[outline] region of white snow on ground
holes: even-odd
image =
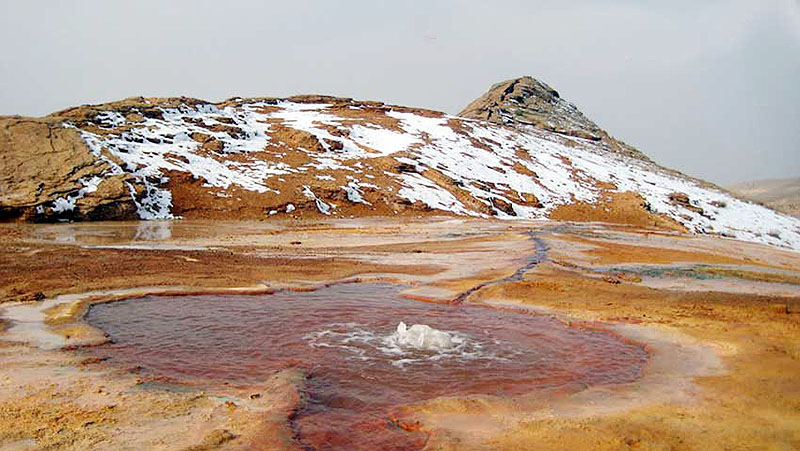
[[[413,135],[400,133],[390,130],[382,128],[369,127],[358,125],[353,125],[351,129],[350,138],[358,144],[369,148],[384,156],[405,150],[413,144],[422,143],[419,139]]]
[[[321,104],[304,104],[289,102],[281,102],[277,105],[283,110],[266,115],[270,118],[283,120],[284,125],[309,133],[316,137],[325,150],[331,153],[327,156],[335,160],[384,156],[403,150],[408,146],[416,141],[416,138],[409,135],[381,128],[376,128],[371,124],[346,126],[349,133],[349,137],[337,136],[333,135],[323,126],[342,127],[342,123],[345,119],[322,111],[331,105]],[[328,142],[335,142],[340,143],[342,148],[338,150],[333,150]],[[371,151],[364,149],[368,147]]]
[[[319,212],[326,215],[329,215],[333,206],[329,204],[318,198],[308,186],[304,186],[303,191],[304,196],[315,201],[316,206]],[[288,207],[287,210],[288,213]]]
[[[401,173],[383,172],[401,185],[397,195],[408,200],[460,215],[483,216],[492,209],[500,218],[544,219],[555,207],[577,201],[596,202],[603,193],[597,182],[612,182],[618,192],[633,191],[641,194],[654,213],[664,214],[681,223],[692,232],[718,234],[745,240],[800,249],[800,221],[766,208],[736,199],[725,192],[703,187],[689,179],[662,170],[649,163],[599,150],[592,142],[573,138],[569,146],[559,136],[536,130],[516,130],[479,121],[453,117],[429,117],[407,112],[387,111],[386,115],[398,121],[401,131],[385,128],[358,118],[336,116],[327,104],[306,104],[283,101],[273,105],[255,102],[221,108],[208,104],[162,109],[163,119],[149,118],[140,123],[130,122],[117,112],[103,111],[94,119],[102,134],[82,127],[79,131],[93,153],[112,167],[104,175],[129,173],[137,180],[139,193],[135,197],[141,219],[171,219],[171,193],[166,189],[167,171],[182,171],[202,180],[206,186],[224,190],[233,187],[269,195],[278,191],[269,185],[271,177],[313,171],[344,170],[373,179],[374,175],[365,173],[369,158],[390,156],[410,170]],[[264,151],[270,142],[270,123],[277,122],[313,135],[323,149],[322,153],[300,148],[312,161],[296,167],[247,154]],[[75,209],[75,201],[96,189],[101,180],[90,180],[76,193],[56,200],[51,208],[58,213]],[[367,204],[361,187],[379,188],[348,176],[349,183],[343,187],[350,202]],[[222,142],[221,150],[206,149],[190,136],[198,132]],[[305,187],[303,194],[314,201],[320,213],[331,214],[333,207]],[[452,194],[457,189],[487,206],[477,212]],[[684,193],[701,213],[670,201],[670,193]],[[436,170],[456,183],[446,189],[429,178],[428,170]],[[511,216],[493,207],[493,199],[510,204],[516,216]],[[524,206],[523,198],[535,196],[543,207]],[[285,153],[273,150],[281,144],[276,143],[269,152],[278,161]],[[322,172],[315,177],[329,181],[334,178]]]
[[[371,205],[371,203],[364,200],[362,191],[357,181],[350,181],[347,186],[342,186],[346,193],[348,200],[354,203],[361,203],[367,205]]]
[[[743,240],[800,248],[800,221],[767,208],[739,200],[723,192],[701,187],[691,180],[661,171],[652,165],[632,158],[606,152],[598,153],[588,142],[576,148],[530,133],[523,133],[496,126],[470,121],[462,122],[470,131],[469,137],[491,150],[474,145],[467,136],[457,133],[446,124],[448,118],[429,118],[406,113],[390,113],[391,117],[401,119],[404,130],[415,136],[428,135],[431,142],[411,151],[416,162],[439,170],[452,179],[460,181],[473,197],[480,199],[495,197],[513,203],[516,214],[526,218],[540,218],[557,206],[575,201],[595,201],[600,193],[593,180],[614,183],[618,192],[631,191],[640,193],[653,211],[673,218],[695,233],[717,233]],[[442,198],[453,197],[450,193],[421,176],[413,177],[403,174],[405,187],[398,194],[411,200],[422,200],[433,208],[464,214],[463,205],[456,202],[443,202]],[[516,192],[534,194],[545,207],[538,209],[522,206],[495,189],[479,187],[470,182],[490,182]],[[702,214],[670,202],[669,195],[676,192],[686,194],[694,205],[703,209]],[[537,175],[535,180],[512,169],[516,162]],[[533,161],[515,157],[515,149],[523,149]]]
[[[442,210],[464,215],[479,216],[479,214],[468,209],[451,193],[447,190],[440,187],[430,180],[419,174],[400,174],[404,187],[399,190],[397,194],[413,203],[419,201],[434,209]]]
[[[76,201],[82,198],[87,194],[95,192],[103,179],[94,175],[92,178],[88,179],[83,178],[79,180],[83,186],[74,194],[59,198],[56,199],[51,209],[55,213],[61,213],[74,210]]]
[[[103,126],[136,125],[132,129],[104,135],[82,130],[81,135],[93,152],[112,166],[112,173],[126,172],[132,174],[146,188],[143,196],[136,196],[139,215],[142,219],[170,219],[171,193],[162,186],[167,182],[166,171],[187,172],[205,181],[206,186],[225,189],[235,185],[243,189],[264,193],[272,190],[265,183],[270,176],[288,173],[290,168],[282,163],[270,163],[263,161],[244,163],[228,160],[227,155],[264,150],[267,139],[268,124],[263,122],[264,116],[254,111],[264,105],[256,103],[239,108],[227,107],[220,109],[213,105],[200,105],[196,107],[166,108],[162,110],[163,119],[149,118],[140,123],[129,124],[118,113],[102,112],[97,116]],[[222,151],[198,153],[201,144],[190,137],[194,133],[202,133],[223,142]],[[229,125],[237,127],[243,132],[212,131],[207,128],[217,126],[224,130]],[[129,185],[133,194],[135,188]]]
[[[405,162],[416,162],[440,171],[452,179],[461,182],[463,188],[476,198],[483,200],[486,205],[490,205],[489,198],[494,197],[513,203],[503,192],[486,184],[488,182],[512,192],[533,194],[546,206],[542,209],[533,209],[518,204],[519,210],[526,218],[542,218],[557,205],[568,203],[574,200],[593,201],[597,194],[579,181],[572,178],[570,168],[559,158],[564,149],[551,146],[549,142],[544,143],[504,128],[487,125],[466,124],[472,131],[469,136],[457,133],[447,125],[447,118],[429,118],[406,113],[389,112],[389,115],[401,120],[401,127],[410,134],[429,137],[430,142],[412,151],[414,159],[406,159]],[[430,191],[431,185],[427,179],[406,177],[406,189],[402,190],[401,197],[413,191]],[[522,164],[527,170],[537,173],[538,183],[529,176],[512,169],[515,163]],[[517,158],[514,150],[525,147],[536,163]],[[427,204],[434,208],[463,213],[460,207],[442,208],[441,202]],[[475,146],[469,138],[476,140],[488,148]],[[450,194],[447,190],[440,188],[441,195]]]

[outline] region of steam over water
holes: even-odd
[[[289,292],[255,296],[213,295],[170,297],[153,296],[93,306],[86,319],[109,334],[114,343],[85,350],[122,367],[142,367],[144,373],[178,382],[218,383],[222,382],[261,383],[277,370],[293,365],[307,371],[308,403],[297,419],[301,437],[306,445],[352,447],[359,430],[371,431],[370,438],[360,437],[374,447],[389,448],[398,440],[407,440],[409,432],[385,430],[387,411],[394,407],[446,395],[486,394],[504,396],[569,384],[592,385],[632,381],[640,376],[648,355],[641,347],[620,341],[615,335],[602,331],[569,327],[552,318],[470,305],[454,306],[406,300],[397,295],[404,287],[386,284],[341,284],[305,293]]]

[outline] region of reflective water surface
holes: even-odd
[[[280,292],[269,295],[213,295],[166,297],[152,296],[93,306],[86,319],[109,334],[113,343],[84,350],[94,356],[110,358],[110,363],[126,367],[141,367],[143,372],[177,382],[208,383],[259,383],[278,370],[292,365],[307,371],[307,403],[295,421],[302,444],[315,448],[407,449],[424,446],[424,436],[397,429],[388,420],[388,412],[394,407],[446,395],[484,394],[506,396],[575,383],[589,385],[628,382],[640,377],[648,355],[644,349],[604,331],[571,327],[548,317],[470,305],[454,306],[406,300],[397,294],[406,287],[387,284],[340,284],[310,292]],[[397,339],[399,322],[426,325],[449,336],[448,346],[420,348]]]

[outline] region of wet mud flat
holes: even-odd
[[[753,442],[778,449],[798,449],[797,416],[800,351],[797,276],[800,272],[800,253],[730,240],[608,224],[565,224],[452,219],[373,219],[290,222],[175,222],[36,225],[1,225],[0,289],[0,419],[0,449],[303,449],[326,443],[347,449],[349,438],[327,433],[336,424],[352,424],[366,447],[387,438],[393,445],[437,449],[653,449],[736,449]],[[645,343],[649,359],[633,382],[603,384],[572,369],[593,364],[612,381],[620,374],[575,352],[553,365],[551,352],[539,357],[540,372],[520,370],[504,384],[505,369],[477,358],[466,361],[472,343],[498,355],[539,348],[549,339],[567,347],[569,334],[501,340],[508,348],[487,340],[476,327],[484,318],[466,316],[455,326],[445,319],[461,310],[410,312],[393,317],[390,309],[350,306],[368,317],[357,323],[330,315],[324,322],[272,313],[275,317],[309,322],[306,330],[285,330],[296,351],[272,360],[263,356],[280,338],[233,345],[237,362],[256,356],[260,364],[243,368],[212,343],[201,363],[186,358],[186,349],[153,350],[155,357],[172,352],[185,360],[182,365],[154,366],[158,358],[142,364],[138,349],[120,339],[94,350],[80,346],[103,341],[103,335],[83,318],[90,304],[102,312],[104,302],[174,302],[174,316],[196,316],[200,329],[185,328],[183,335],[232,332],[214,329],[198,306],[206,301],[227,307],[244,293],[274,293],[292,287],[304,290],[344,281],[411,284],[402,297],[439,302],[431,304],[393,299],[403,306],[443,307],[490,305],[550,330],[549,320],[573,330],[597,332],[625,345]],[[449,337],[452,347],[391,351],[400,322],[428,324]],[[370,392],[378,377],[366,377],[377,367],[385,369],[386,392]],[[223,321],[241,327],[248,315],[258,319],[260,305]],[[179,306],[197,294],[196,308],[181,313]],[[469,377],[458,373],[458,355]],[[125,320],[133,323],[144,305]],[[541,314],[537,321],[519,309]],[[254,328],[247,337],[266,336]],[[403,374],[426,375],[403,380]],[[222,296],[211,302],[205,294]]]
[[[306,397],[293,422],[298,441],[312,449],[411,449],[423,447],[427,436],[393,425],[393,409],[442,396],[486,395],[504,397],[570,385],[592,386],[631,382],[642,376],[648,353],[639,345],[624,341],[608,331],[569,326],[546,316],[473,305],[449,305],[403,299],[399,294],[406,286],[374,283],[338,284],[307,292],[284,291],[267,295],[231,296],[208,295],[159,297],[155,296],[94,305],[86,316],[88,323],[108,333],[111,343],[82,350],[86,355],[123,368],[136,368],[141,374],[166,383],[196,385],[255,384],[288,367],[300,369],[305,377],[300,389]],[[404,342],[398,331],[398,323],[426,325],[446,335],[446,345],[426,346],[424,342]]]

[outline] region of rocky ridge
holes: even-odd
[[[0,117],[0,214],[4,220],[42,221],[193,218],[238,219],[435,215],[615,222],[687,232],[712,234],[800,249],[800,221],[736,198],[726,192],[655,165],[637,151],[612,138],[544,84],[527,77],[507,85],[499,84],[465,110],[463,118],[434,111],[324,96],[235,99],[214,103],[188,98],[134,98],[107,104],[75,107],[43,118]],[[498,91],[503,101],[522,104],[519,114],[498,102]]]
[[[525,76],[496,83],[484,94],[472,102],[460,112],[459,116],[491,121],[495,123],[516,126],[522,125],[529,126],[567,136],[593,141],[606,150],[620,153],[637,158],[649,160],[645,155],[633,147],[612,137],[584,115],[576,106],[562,98],[557,91],[545,83],[529,76]]]

